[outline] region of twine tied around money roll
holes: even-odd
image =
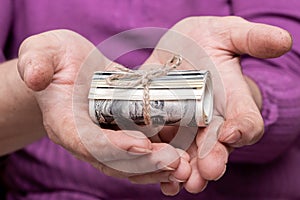
[[[175,69],[182,64],[182,57],[179,55],[174,55],[172,59],[171,59],[161,67],[156,69],[144,70],[132,70],[124,67],[118,66],[116,68],[125,73],[119,74],[114,74],[110,76],[106,79],[106,83],[113,86],[134,87],[140,85],[144,86],[143,95],[143,113],[144,121],[146,125],[150,125],[151,123],[150,102],[149,87],[151,83],[152,79],[167,75],[168,73],[169,72]],[[130,82],[119,81],[123,79],[132,79],[132,81]]]

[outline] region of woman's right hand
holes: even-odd
[[[116,65],[103,56],[95,47],[93,44],[78,34],[67,30],[56,30],[32,36],[27,39],[20,45],[18,67],[19,73],[28,88],[32,90],[40,108],[42,113],[44,126],[50,139],[57,144],[61,145],[75,156],[82,160],[87,161],[105,174],[116,177],[129,177],[133,175],[140,175],[147,174],[146,179],[141,179],[135,182],[141,183],[162,182],[167,182],[177,180],[187,180],[191,172],[188,154],[164,143],[152,143],[143,133],[136,131],[115,130],[103,129],[93,123],[88,114],[88,94],[92,75],[95,70],[104,70],[104,67]],[[102,69],[98,66],[104,66]]]

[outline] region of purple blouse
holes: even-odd
[[[112,0],[108,1],[90,0],[53,0],[49,1],[25,0],[1,0],[0,7],[0,62],[16,57],[18,48],[23,39],[33,34],[49,30],[63,28],[73,30],[81,34],[96,44],[113,35],[122,31],[139,27],[160,27],[169,28],[181,19],[190,16],[212,15],[216,16],[237,15],[252,21],[276,25],[286,29],[292,34],[294,42],[293,49],[285,55],[277,59],[260,60],[245,56],[242,60],[243,71],[257,82],[263,94],[263,108],[262,113],[265,123],[266,133],[260,142],[252,146],[240,148],[232,153],[227,171],[223,178],[215,182],[210,182],[205,191],[196,195],[190,194],[183,190],[171,199],[300,199],[300,175],[299,171],[300,161],[300,89],[299,85],[300,77],[300,0],[253,0],[249,1],[235,0],[214,0],[210,1],[202,0],[154,0],[150,1],[132,0]],[[117,179],[104,175],[86,163],[78,160],[61,147],[51,142],[47,137],[8,156],[6,160],[4,169],[1,168],[1,178],[7,190],[7,199],[38,200],[64,199],[71,200],[120,199],[170,199],[161,193],[158,185],[134,185],[125,180]],[[129,58],[123,62],[130,65],[142,60]]]

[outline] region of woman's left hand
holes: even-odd
[[[278,57],[287,52],[291,48],[292,42],[291,38],[288,32],[280,28],[263,24],[252,23],[238,17],[191,17],[178,22],[171,30],[164,35],[151,56],[146,62],[144,66],[149,66],[149,63],[158,63],[162,65],[172,57],[173,52],[183,55],[183,60],[187,52],[194,53],[192,46],[184,43],[180,43],[180,39],[176,39],[175,33],[181,34],[194,41],[194,43],[204,50],[216,68],[209,68],[213,71],[212,76],[219,77],[218,82],[214,81],[215,91],[215,103],[214,118],[211,124],[206,128],[199,128],[196,138],[194,142],[187,151],[191,158],[190,163],[192,170],[190,177],[184,184],[186,190],[193,193],[197,193],[201,191],[205,188],[207,181],[219,179],[225,172],[229,154],[234,148],[254,144],[262,137],[264,129],[263,120],[260,111],[262,104],[262,98],[258,86],[249,78],[244,76],[241,69],[240,60],[240,55],[245,54],[259,58],[269,58]],[[162,191],[168,195],[174,195],[179,192],[179,182],[161,183]],[[166,138],[170,139],[169,135],[175,133],[169,130],[160,132],[161,138]],[[181,65],[180,69],[196,69],[187,62]],[[198,59],[202,59],[203,55],[199,55]],[[170,52],[164,50],[169,48]],[[204,150],[207,146],[209,150]]]

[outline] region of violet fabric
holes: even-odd
[[[190,16],[199,16],[212,15],[217,16],[238,15],[255,22],[261,22],[279,26],[284,28],[291,32],[294,42],[293,49],[287,54],[277,59],[261,60],[245,56],[242,60],[243,71],[257,82],[263,94],[263,108],[262,112],[265,123],[265,135],[259,143],[252,146],[242,148],[232,152],[225,176],[218,181],[210,183],[204,192],[194,195],[183,191],[175,197],[166,197],[160,191],[159,185],[134,185],[125,180],[116,179],[103,175],[88,164],[77,160],[62,148],[53,143],[47,137],[19,151],[12,154],[4,161],[5,167],[0,174],[7,189],[7,199],[34,200],[56,200],[60,199],[73,200],[118,199],[292,199],[300,199],[300,175],[299,171],[300,161],[300,83],[300,0],[253,0],[249,1],[235,0],[188,0],[156,0],[148,1],[134,0],[130,1],[114,0],[107,1],[93,0],[40,0],[1,0],[0,7],[0,62],[16,57],[19,44],[28,36],[48,30],[64,28],[73,30],[81,34],[96,44],[113,35],[125,30],[141,27],[158,27],[169,28],[181,19]],[[138,56],[128,56],[120,62],[128,66],[139,65],[148,54],[143,53]]]

